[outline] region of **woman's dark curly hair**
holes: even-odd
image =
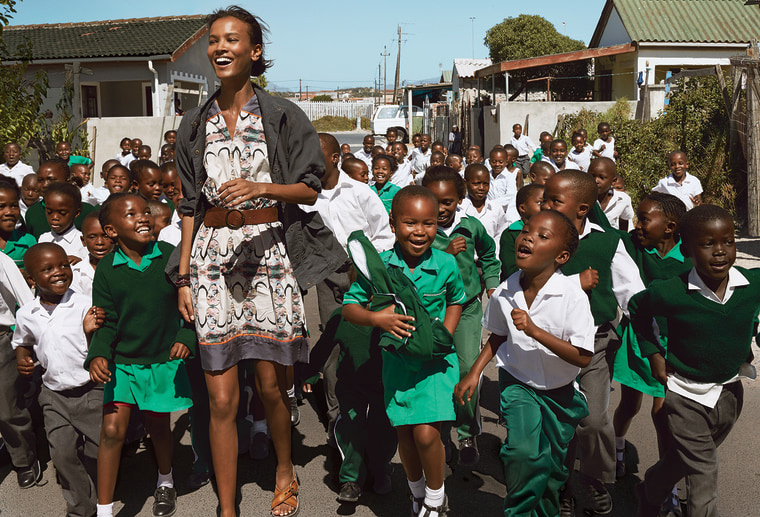
[[[207,21],[207,28],[209,32],[213,23],[222,18],[229,17],[233,17],[242,21],[248,25],[248,32],[252,43],[262,45],[262,53],[259,59],[252,64],[251,75],[256,77],[262,75],[273,63],[269,60],[265,59],[264,46],[264,36],[268,36],[269,30],[268,25],[258,17],[252,14],[248,11],[237,5],[231,5],[226,8],[217,10],[208,16]]]

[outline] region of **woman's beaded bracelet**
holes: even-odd
[[[189,274],[185,274],[183,275],[181,274],[177,276],[177,280],[175,284],[177,288],[182,287],[189,286],[191,285],[190,276]]]

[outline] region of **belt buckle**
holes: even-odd
[[[236,230],[240,228],[245,225],[245,216],[241,210],[237,209],[228,210],[225,216],[225,225],[232,230]],[[235,224],[230,221],[230,215],[234,213],[239,214],[240,218],[240,224]]]

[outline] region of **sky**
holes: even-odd
[[[567,0],[518,1],[512,0],[498,2],[482,0],[419,2],[389,0],[364,6],[359,2],[284,0],[240,4],[267,22],[270,28],[269,44],[265,44],[265,55],[275,63],[266,74],[269,84],[279,90],[298,91],[300,79],[304,91],[365,86],[371,88],[378,77],[378,64],[382,75],[384,47],[389,54],[387,58],[386,85],[392,90],[398,48],[397,37],[398,25],[402,28],[401,65],[400,80],[416,84],[423,80],[438,80],[441,70],[451,70],[454,58],[488,58],[488,50],[482,42],[486,31],[506,18],[527,14],[538,14],[552,22],[559,32],[588,44],[606,0],[583,0],[570,9]],[[77,22],[178,15],[206,14],[229,3],[215,0],[133,0],[125,2],[82,0],[20,0],[16,6],[17,12],[11,21],[11,25]]]

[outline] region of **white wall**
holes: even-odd
[[[152,152],[152,160],[158,163],[164,132],[178,127],[182,118],[178,116],[170,116],[168,117],[122,117],[92,118],[87,120],[87,130],[92,141],[90,148],[94,165],[92,180],[96,186],[101,185],[100,173],[103,163],[107,160],[115,157],[120,152],[119,143],[123,137],[142,138],[144,144],[151,146]]]

